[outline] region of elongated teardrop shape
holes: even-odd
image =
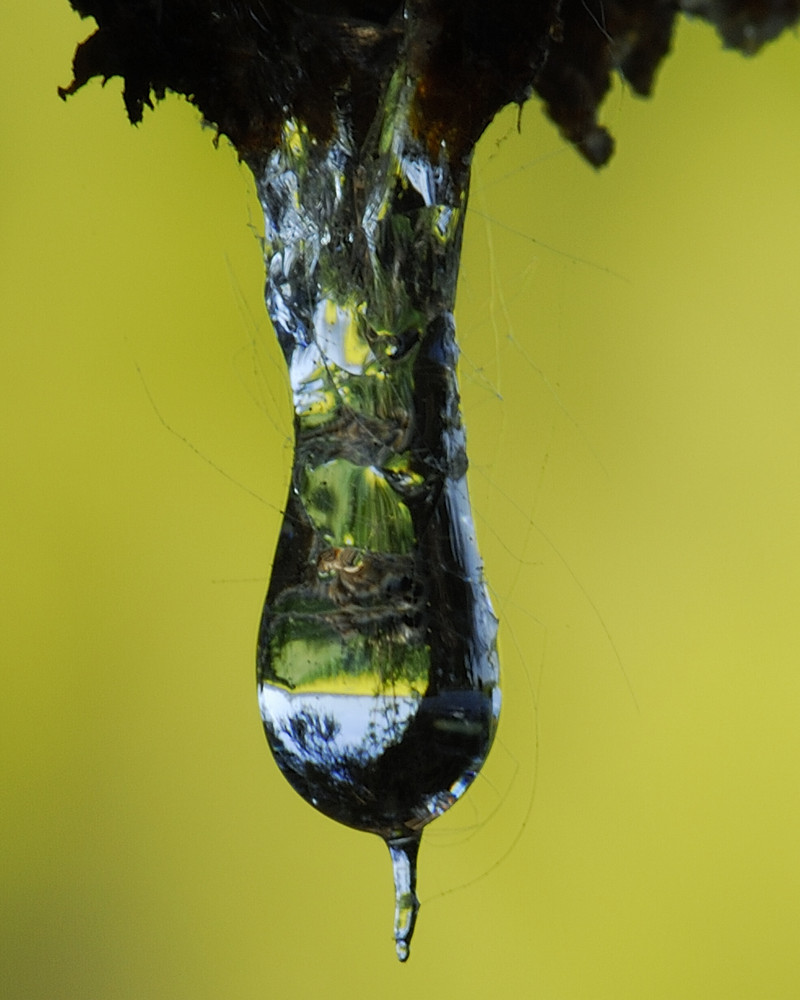
[[[495,620],[485,588],[467,491],[465,437],[459,411],[453,308],[466,200],[466,177],[452,178],[445,157],[435,164],[411,130],[408,111],[414,86],[399,72],[392,82],[366,148],[352,149],[345,118],[330,141],[314,139],[301,123],[290,119],[258,182],[266,219],[267,304],[289,367],[295,406],[295,455],[288,497],[259,634],[258,673],[260,708],[268,741],[280,769],[302,797],[333,819],[385,838],[392,856],[396,887],[395,938],[399,959],[406,960],[417,911],[416,856],[422,828],[461,797],[486,758],[495,733],[500,705]]]

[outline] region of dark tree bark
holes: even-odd
[[[71,94],[93,77],[124,77],[124,101],[131,121],[138,122],[146,105],[170,90],[186,95],[253,166],[271,149],[287,112],[301,120],[323,140],[332,133],[338,96],[345,88],[352,97],[351,119],[365,132],[404,38],[403,19],[408,12],[426,26],[415,41],[414,61],[419,72],[418,127],[432,145],[445,139],[453,156],[465,156],[493,116],[506,104],[523,102],[536,92],[563,134],[595,167],[606,163],[613,150],[612,138],[597,122],[597,111],[617,70],[638,94],[649,95],[661,60],[668,53],[675,19],[682,12],[714,23],[725,45],[752,54],[799,19],[800,0],[494,0],[490,3],[466,0],[296,0],[71,0],[76,10],[97,20],[98,30],[76,50],[73,82],[59,93]]]

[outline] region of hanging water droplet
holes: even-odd
[[[406,960],[419,904],[415,893],[417,852],[423,827],[459,799],[484,763],[495,733],[500,706],[495,620],[484,584],[467,491],[465,437],[459,411],[453,307],[466,199],[467,171],[454,178],[445,157],[434,163],[408,123],[414,86],[402,68],[392,79],[368,143],[355,151],[345,121],[327,142],[315,138],[297,121],[289,120],[257,183],[266,218],[267,304],[289,367],[295,405],[295,452],[291,483],[259,634],[258,669],[260,708],[268,741],[280,769],[297,791],[320,811],[349,826],[380,835],[390,846],[396,891],[395,936],[398,958]]]

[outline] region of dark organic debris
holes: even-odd
[[[96,18],[98,30],[76,49],[73,83],[59,91],[64,98],[95,77],[123,76],[125,106],[132,122],[140,122],[144,107],[169,90],[186,95],[253,166],[270,149],[287,112],[301,119],[322,138],[330,134],[342,94],[347,92],[351,121],[365,130],[401,44],[413,45],[411,64],[419,69],[418,127],[431,143],[447,140],[452,155],[467,155],[489,121],[502,107],[538,93],[563,135],[596,167],[605,163],[613,151],[613,140],[597,121],[597,110],[609,88],[612,71],[620,72],[638,94],[649,95],[659,64],[669,50],[675,19],[682,12],[714,23],[725,45],[751,54],[799,19],[800,0],[457,0],[249,0],[71,0],[79,14]],[[415,32],[405,31],[408,17],[416,20]]]

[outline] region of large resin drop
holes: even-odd
[[[469,786],[490,751],[500,708],[495,620],[485,588],[467,492],[465,438],[459,412],[453,308],[466,200],[466,168],[454,179],[444,148],[436,159],[414,135],[408,115],[415,85],[400,71],[390,82],[367,142],[354,149],[345,112],[328,140],[315,139],[298,120],[289,119],[257,182],[266,220],[267,304],[289,367],[295,407],[295,454],[289,493],[259,634],[258,677],[261,714],[270,746],[283,775],[310,804],[341,823],[382,836],[390,848],[396,888],[395,935],[398,958],[406,960],[417,913],[416,857],[423,826],[450,807]]]

